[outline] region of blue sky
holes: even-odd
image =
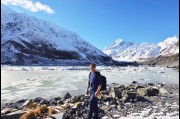
[[[120,38],[124,40],[137,43],[144,42],[156,43],[164,40],[169,37],[175,36],[175,35],[179,37],[179,0],[25,0],[27,1],[31,1],[32,3],[39,2],[50,7],[54,13],[47,13],[44,11],[32,12],[23,8],[19,6],[9,5],[9,7],[19,12],[24,12],[32,16],[36,16],[39,18],[48,20],[54,22],[58,25],[63,27],[69,30],[74,31],[87,41],[95,46],[100,49],[103,49],[108,46],[112,44],[116,39]],[[15,0],[9,0],[12,1],[17,1]]]

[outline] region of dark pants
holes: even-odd
[[[98,112],[98,100],[95,96],[95,92],[90,92],[90,97],[89,108],[88,115],[88,119],[92,119],[92,115],[94,111],[94,119],[99,119]]]

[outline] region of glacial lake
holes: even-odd
[[[78,93],[84,94],[87,86],[89,71],[89,67],[83,67],[77,66],[79,67],[69,66],[13,66],[6,66],[2,65],[1,68],[1,104],[9,102],[16,101],[22,99],[32,99],[36,97],[52,98],[54,97],[63,96],[67,91],[72,95]],[[179,72],[175,70],[169,68],[159,67],[149,67],[145,66],[137,67],[113,67],[97,66],[97,70],[101,72],[102,75],[106,76],[108,84],[113,83],[117,83],[127,85],[131,83],[132,81],[136,81],[140,83],[162,83],[179,84]]]

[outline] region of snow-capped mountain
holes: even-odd
[[[147,61],[147,60],[155,58],[161,55],[163,56],[166,55],[166,56],[173,55],[179,53],[179,37],[178,39],[175,35],[174,37],[168,38],[164,41],[157,44],[143,43],[136,43],[126,42],[120,39],[116,40],[113,44],[112,46],[105,48],[103,52],[110,56],[114,59],[120,61]]]
[[[102,63],[107,62],[116,62],[112,58],[108,56],[98,49],[93,46],[89,43],[84,40],[77,34],[75,32],[69,31],[54,24],[50,22],[26,15],[27,14],[18,13],[9,8],[5,5],[1,4],[1,60],[1,64],[7,64],[30,65],[39,64],[43,65],[56,64],[61,65],[59,64],[70,65],[75,64],[80,65],[85,64],[88,62]]]
[[[174,54],[178,54],[179,52],[179,37],[178,39],[175,35],[174,37],[168,38],[164,41],[157,44],[160,48],[161,46],[160,55],[165,56],[163,55],[167,56],[174,55]]]

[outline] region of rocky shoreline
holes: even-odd
[[[99,114],[102,119],[117,119],[121,118],[126,119],[126,118],[141,119],[147,118],[152,119],[156,119],[166,117],[175,119],[179,117],[179,84],[155,84],[151,83],[145,84],[141,84],[135,81],[133,81],[131,85],[126,86],[114,83],[108,85],[106,91],[102,91],[99,97]],[[72,97],[69,92],[63,97],[57,97],[50,99],[46,99],[39,97],[32,99],[23,99],[16,102],[4,104],[1,108],[1,119],[87,119],[87,114],[89,102],[89,96],[81,94],[77,94]]]

